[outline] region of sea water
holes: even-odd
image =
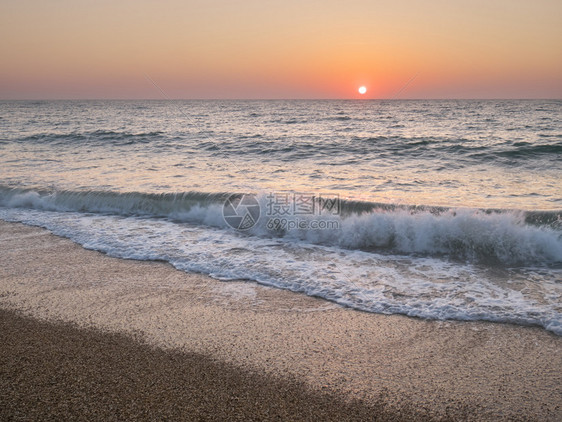
[[[562,101],[333,101],[42,101],[0,102],[0,219],[45,227],[82,245],[114,256],[144,260],[166,260],[180,270],[204,273],[222,280],[248,280],[323,298],[352,308],[381,313],[396,313],[433,319],[483,320],[541,326],[562,336]]]

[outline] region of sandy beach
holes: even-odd
[[[94,419],[151,419],[163,417],[176,419],[287,420],[523,420],[554,421],[562,419],[562,339],[542,328],[478,322],[433,321],[360,312],[322,300],[246,282],[222,282],[203,275],[182,273],[166,263],[116,259],[82,247],[39,228],[0,222],[0,298],[1,318],[0,415],[3,420],[36,420],[53,418]]]

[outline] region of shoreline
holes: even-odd
[[[562,418],[562,339],[540,328],[481,322],[431,321],[396,315],[371,314],[341,307],[323,300],[247,282],[220,282],[204,275],[184,273],[165,263],[123,260],[85,249],[67,239],[55,236],[43,229],[0,221],[0,309],[16,312],[26,318],[2,311],[7,326],[36,324],[30,341],[52,329],[66,333],[75,330],[85,336],[93,329],[101,336],[123,336],[130,341],[137,339],[138,346],[165,353],[195,356],[250,374],[258,373],[265,386],[293,379],[303,388],[289,387],[302,397],[313,393],[343,403],[351,403],[361,419],[365,409],[379,409],[387,419],[406,420],[414,416],[432,419],[495,420],[556,420]]]

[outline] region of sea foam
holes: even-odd
[[[447,257],[457,260],[493,265],[512,266],[556,266],[562,263],[562,235],[560,212],[542,213],[542,219],[536,219],[536,213],[512,210],[499,210],[459,209],[428,207],[400,207],[389,205],[342,202],[340,213],[302,216],[288,215],[283,218],[325,222],[322,229],[310,229],[311,224],[307,224],[305,229],[287,229],[271,230],[267,222],[272,218],[267,215],[266,193],[255,196],[261,208],[260,219],[246,233],[251,235],[267,237],[281,237],[318,245],[335,246],[345,249],[412,255]],[[210,226],[227,230],[231,229],[223,217],[223,204],[230,194],[193,192],[152,194],[134,192],[124,193],[97,191],[48,191],[0,187],[0,207],[25,208],[49,211],[80,212],[170,219],[174,221]]]

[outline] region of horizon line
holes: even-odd
[[[521,98],[480,98],[476,97],[456,98],[394,98],[389,98],[0,98],[0,101],[534,101],[538,100],[543,101],[561,101],[562,97],[556,98],[525,97]]]

